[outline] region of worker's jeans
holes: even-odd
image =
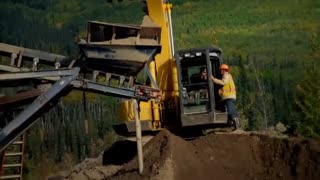
[[[236,100],[234,99],[225,99],[224,102],[227,110],[228,116],[228,120],[233,120],[234,118],[238,118],[238,113],[236,107]]]

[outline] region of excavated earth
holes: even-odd
[[[119,141],[106,151],[97,159],[88,159],[76,167],[70,172],[65,174],[62,179],[71,179],[84,180],[91,179],[124,180],[144,179],[161,180],[186,180],[199,179],[203,180],[222,179],[226,180],[237,179],[250,179],[257,180],[264,179],[266,180],[283,179],[287,180],[294,179],[320,180],[320,144],[319,140],[299,138],[277,138],[262,134],[242,133],[209,134],[192,140],[185,140],[170,133],[164,130],[160,132],[143,147],[144,153],[144,169],[141,176],[138,172],[138,166],[136,154],[136,146],[135,142],[129,141]]]

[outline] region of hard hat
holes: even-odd
[[[221,64],[220,69],[222,69],[228,71],[230,70],[227,64]]]

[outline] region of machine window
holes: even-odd
[[[193,113],[197,113],[208,112],[209,108],[209,97],[207,73],[207,67],[205,59],[201,58],[197,58],[191,59],[188,58],[181,62],[182,82],[182,94],[184,110],[185,114]]]

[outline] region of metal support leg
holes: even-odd
[[[141,174],[143,170],[143,155],[142,144],[141,125],[139,117],[138,104],[136,99],[133,99],[134,108],[134,112],[136,125],[136,139],[137,145],[138,159],[139,173]]]

